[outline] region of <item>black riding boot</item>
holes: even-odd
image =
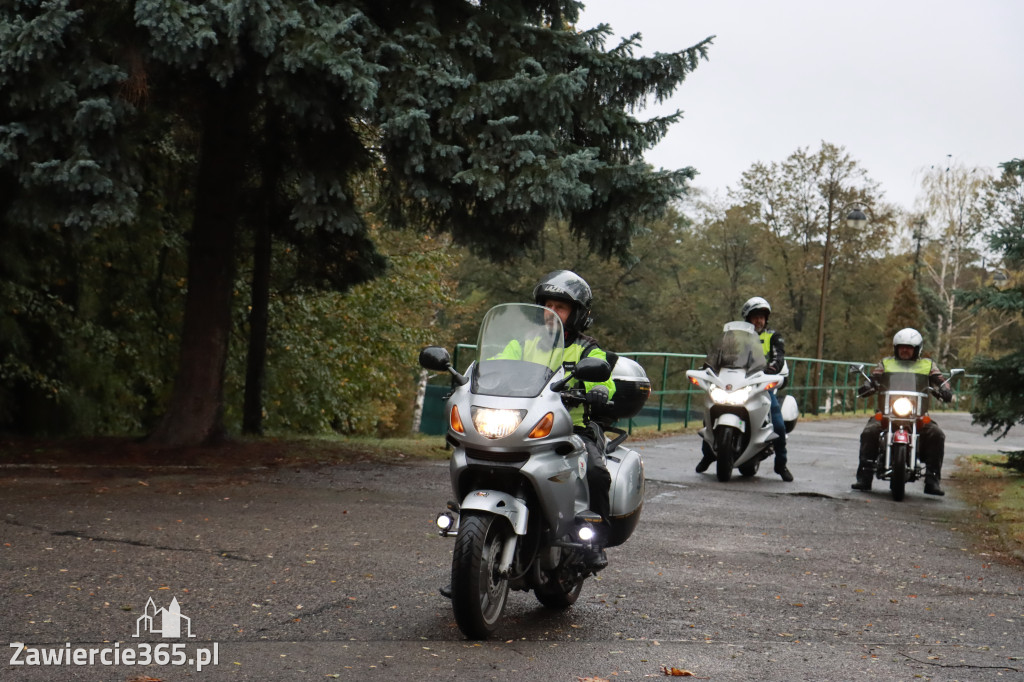
[[[602,522],[597,530],[598,538],[594,546],[587,556],[588,567],[595,573],[607,567],[608,561],[604,548],[610,531],[611,511],[610,494],[611,476],[604,462],[604,455],[602,450],[599,457],[596,453],[591,453],[587,478],[590,500],[590,509],[601,516]],[[603,441],[603,432],[601,437]]]
[[[851,485],[851,489],[863,491],[870,491],[872,487],[872,482],[874,475],[874,466],[873,462],[862,462],[859,464],[856,476],[856,482]]]
[[[939,496],[943,496],[946,494],[940,485],[941,475],[939,470],[928,468],[925,475],[925,481],[924,490],[925,494]]]
[[[697,465],[695,471],[698,473],[704,473],[716,459],[707,442],[702,440],[702,459]]]
[[[926,461],[926,468],[924,492],[929,495],[944,496],[945,494],[940,485],[941,475],[941,469],[944,457],[944,452],[941,447],[942,441],[940,441],[937,448],[935,443],[930,443],[931,447],[931,453],[929,457]]]

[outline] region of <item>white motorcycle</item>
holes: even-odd
[[[781,386],[789,372],[785,368],[781,374],[765,374],[766,362],[761,343],[753,325],[747,322],[737,321],[724,324],[723,334],[708,354],[702,369],[686,371],[689,381],[704,392],[704,424],[699,434],[716,461],[716,474],[719,481],[730,481],[734,467],[746,478],[756,474],[762,461],[773,454],[772,441],[777,438],[771,421],[769,392]],[[781,406],[787,433],[793,430],[799,415],[798,407],[793,396],[785,396]]]
[[[450,372],[456,385],[446,404],[449,421],[447,441],[453,449],[449,473],[455,498],[437,518],[441,536],[455,537],[451,574],[451,597],[456,623],[468,638],[483,639],[495,632],[510,590],[533,591],[542,605],[562,610],[574,604],[592,571],[587,559],[598,548],[623,544],[637,526],[641,514],[645,484],[640,454],[621,446],[627,434],[611,425],[612,420],[637,415],[650,392],[650,383],[638,363],[619,357],[613,371],[604,360],[589,358],[563,366],[564,339],[561,321],[551,310],[532,304],[498,305],[486,314],[478,337],[478,360],[462,374],[452,367],[448,351],[437,346],[423,349],[419,363],[428,370]],[[588,403],[588,395],[576,382],[601,382],[612,376],[617,386],[611,402],[588,407],[592,418],[617,436],[606,443],[607,464],[611,477],[609,527],[600,526],[601,517],[590,510],[587,477],[588,456],[582,437],[574,433],[569,408]]]

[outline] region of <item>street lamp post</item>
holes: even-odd
[[[830,266],[830,253],[832,226],[831,216],[827,226],[824,250],[819,308],[819,314],[816,353],[816,359],[823,359],[824,330],[828,281]],[[852,229],[861,229],[867,222],[867,217],[857,204],[848,204],[840,211],[840,215],[845,212],[847,208],[852,208],[846,216],[847,226]]]

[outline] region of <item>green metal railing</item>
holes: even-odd
[[[704,363],[705,355],[661,352],[626,352],[618,354],[636,360],[644,369],[652,384],[652,392],[646,406],[628,425],[629,430],[639,426],[654,426],[659,432],[670,425],[687,427],[694,422],[701,424],[703,407],[703,392],[692,385],[686,378],[686,371],[699,368]],[[859,373],[850,369],[862,363],[869,372],[874,362],[863,363],[795,357],[787,357],[790,375],[780,394],[795,397],[802,416],[822,414],[839,415],[871,412],[875,405],[875,397],[857,398],[857,390],[863,381]],[[954,400],[948,405],[936,400],[931,402],[933,411],[970,411],[974,408],[976,375],[962,375],[953,382]],[[450,389],[449,384],[429,386],[421,429],[424,433],[445,433],[445,423],[434,424],[430,415],[436,413],[443,422],[443,404],[441,399]],[[463,373],[475,356],[476,346],[472,344],[458,344],[453,355],[453,366]],[[445,381],[442,375],[433,381]]]
[[[857,390],[863,382],[861,375],[852,368],[859,364],[865,365],[865,371],[869,371],[874,362],[835,361],[796,357],[786,357],[790,375],[780,394],[791,395],[796,399],[801,415],[816,414],[843,415],[873,411],[876,397],[857,398]],[[641,363],[652,382],[652,394],[647,406],[634,422],[643,425],[652,425],[661,431],[667,423],[689,425],[691,421],[702,421],[703,392],[690,384],[685,375],[686,370],[700,368],[706,355],[650,352],[629,352],[619,354],[631,358]],[[939,401],[932,401],[932,411],[972,411],[975,399],[974,390],[975,375],[962,375],[953,382],[954,401],[948,405]]]

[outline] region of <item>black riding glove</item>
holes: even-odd
[[[878,386],[873,382],[868,383],[863,383],[858,390],[858,396],[863,398],[872,394],[876,392]]]
[[[609,391],[607,387],[602,385],[592,387],[586,394],[586,399],[587,403],[593,406],[598,406],[606,404],[609,399]]]
[[[940,398],[943,402],[947,403],[951,402],[952,398],[952,392],[950,388],[946,386],[938,388],[938,394]]]

